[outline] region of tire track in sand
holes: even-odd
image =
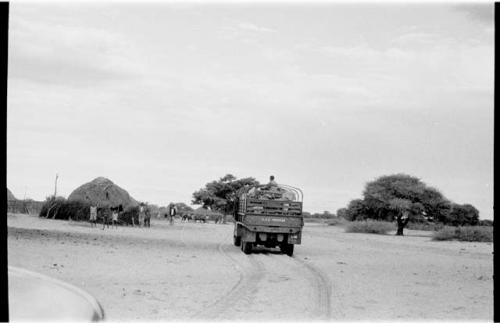
[[[307,262],[296,257],[284,257],[284,255],[277,254],[272,257],[272,259],[276,260],[284,266],[295,267],[290,269],[297,271],[300,276],[308,280],[313,288],[316,300],[315,302],[316,306],[316,315],[318,319],[326,320],[337,319],[341,319],[344,315],[341,309],[342,306],[340,302],[340,298],[333,292],[333,284],[328,276],[317,267]],[[335,296],[336,302],[336,306],[332,306],[332,296]]]
[[[256,259],[254,255],[250,255],[246,256],[249,261],[250,267],[243,265],[226,251],[228,246],[233,247],[232,245],[228,245],[226,241],[224,241],[219,244],[217,248],[220,253],[229,260],[231,264],[239,274],[239,278],[235,285],[224,295],[192,316],[193,319],[217,319],[229,310],[234,309],[235,305],[242,302],[246,302],[250,303],[252,300],[252,296],[258,291],[258,283],[263,279],[264,268],[262,263]]]
[[[337,320],[341,320],[345,318],[345,314],[342,309],[343,305],[342,299],[336,291],[335,287],[329,276],[312,264],[299,258],[294,257],[293,259],[309,271],[314,278],[314,284],[317,290],[317,294],[320,301],[320,305],[324,314],[323,317],[327,320],[333,319]],[[331,302],[333,297],[334,303]]]
[[[331,319],[332,315],[331,297],[332,291],[332,284],[330,280],[325,273],[324,273],[316,267],[311,264],[297,258],[292,258],[293,261],[298,264],[309,273],[310,280],[316,292],[319,316],[324,319],[329,320]]]

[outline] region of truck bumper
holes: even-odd
[[[246,226],[240,225],[237,230],[239,231],[237,235],[241,236],[244,241],[251,242],[256,242],[266,244],[272,244],[273,241],[279,243],[285,242],[291,244],[301,244],[301,227],[279,227],[257,226]]]
[[[302,227],[284,227],[258,226],[244,226],[247,230],[255,232],[277,233],[283,233],[290,234],[297,233],[301,232]]]

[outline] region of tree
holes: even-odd
[[[473,206],[469,204],[464,204],[462,205],[453,203],[451,209],[449,216],[450,221],[452,225],[456,226],[471,225],[477,225],[479,222],[479,211]]]
[[[193,193],[193,197],[192,204],[201,205],[205,208],[210,208],[213,210],[221,212],[225,214],[231,214],[234,210],[234,202],[237,196],[237,192],[247,185],[250,186],[259,185],[258,181],[251,177],[238,179],[231,174],[227,174],[216,181],[209,182],[204,187]]]
[[[179,214],[183,214],[194,211],[193,210],[193,208],[192,208],[186,204],[182,202],[178,202],[180,203],[174,203],[174,204],[176,207]]]
[[[346,218],[347,212],[347,208],[341,208],[336,211],[336,216],[339,217]]]
[[[403,235],[403,230],[409,222],[425,222],[429,221],[455,225],[479,225],[479,211],[469,204],[459,205],[448,200],[436,189],[425,184],[418,178],[404,174],[395,174],[380,177],[366,184],[363,194],[363,199],[356,199],[351,201],[346,210],[340,209],[336,213],[341,214],[348,220],[372,219],[390,221],[396,221],[398,225],[397,235]]]
[[[363,199],[353,199],[349,204],[346,210],[345,218],[350,221],[361,220],[367,219],[366,218],[367,208]]]
[[[422,204],[418,202],[413,202],[409,199],[398,198],[394,198],[389,201],[389,209],[395,211],[395,217],[397,224],[398,229],[397,230],[396,235],[403,235],[403,231],[405,226],[407,225],[411,218],[415,218],[416,216],[421,215],[424,211]]]
[[[442,195],[443,194],[436,189],[431,187],[426,187],[426,188],[421,199],[421,202],[425,209],[424,214],[425,218],[430,221],[436,222],[440,222],[444,224],[450,223],[450,219],[449,217],[452,205],[452,203]]]
[[[403,235],[404,227],[411,221],[424,218],[429,218],[442,217],[441,212],[447,210],[447,201],[440,192],[433,188],[428,186],[419,179],[405,174],[397,174],[391,175],[383,176],[367,184],[363,193],[365,205],[368,210],[365,211],[368,217],[380,220],[396,221],[398,225],[397,235]]]

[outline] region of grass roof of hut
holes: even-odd
[[[9,201],[13,200],[17,200],[17,199],[9,189],[7,187],[7,200]]]
[[[115,184],[109,179],[102,177],[98,177],[90,182],[82,185],[76,189],[69,195],[68,200],[76,200],[85,201],[100,206],[110,206],[114,207],[121,204],[124,207],[133,206],[137,206],[138,202],[133,198],[129,194],[127,191]]]

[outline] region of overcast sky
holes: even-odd
[[[325,3],[313,5],[294,3],[201,4],[161,3],[105,3],[41,4],[12,2],[10,12],[7,153],[7,185],[17,198],[29,197],[40,200],[53,193],[55,173],[59,173],[58,193],[67,197],[75,188],[99,176],[107,177],[139,200],[166,206],[170,201],[190,203],[193,191],[228,173],[265,182],[272,173],[277,181],[304,189],[304,208],[310,212],[335,211],[361,195],[366,183],[378,176],[402,172],[418,177],[456,203],[470,203],[480,210],[480,218],[493,218],[493,93],[494,41],[493,4],[458,5],[425,3],[408,5],[394,3],[356,4]]]

